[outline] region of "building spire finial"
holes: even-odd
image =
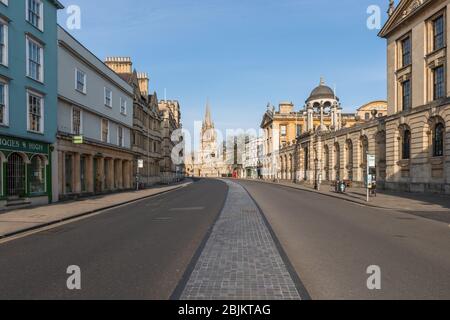
[[[212,126],[212,122],[210,106],[209,98],[207,99],[205,115],[205,120],[204,120],[206,125],[208,126]]]
[[[323,76],[321,76],[320,80],[320,84],[321,86],[325,85],[325,81]]]

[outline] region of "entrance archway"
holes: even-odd
[[[26,175],[25,162],[23,156],[18,153],[12,153],[8,158],[7,168],[6,172],[7,186],[7,197],[20,197],[25,195],[26,191]]]

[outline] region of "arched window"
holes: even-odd
[[[38,156],[34,156],[31,161],[30,168],[30,192],[33,194],[46,193],[46,168],[45,161],[42,157]]]
[[[411,132],[409,129],[405,129],[403,133],[402,146],[402,158],[403,160],[407,160],[410,159],[411,151],[410,147],[411,145]]]
[[[445,128],[443,124],[441,123],[437,123],[439,124],[436,124],[433,136],[433,156],[436,157],[440,157],[444,155],[444,140]]]

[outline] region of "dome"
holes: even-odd
[[[339,100],[335,95],[334,91],[330,87],[326,86],[323,79],[321,79],[321,81],[320,85],[313,90],[310,95],[307,101],[308,102],[315,100],[326,99],[332,99]]]

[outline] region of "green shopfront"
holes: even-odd
[[[51,194],[52,190],[51,183],[51,156],[52,148],[50,144],[14,137],[0,135],[1,184],[1,202],[3,207],[11,205],[22,204],[45,204],[51,202]]]

